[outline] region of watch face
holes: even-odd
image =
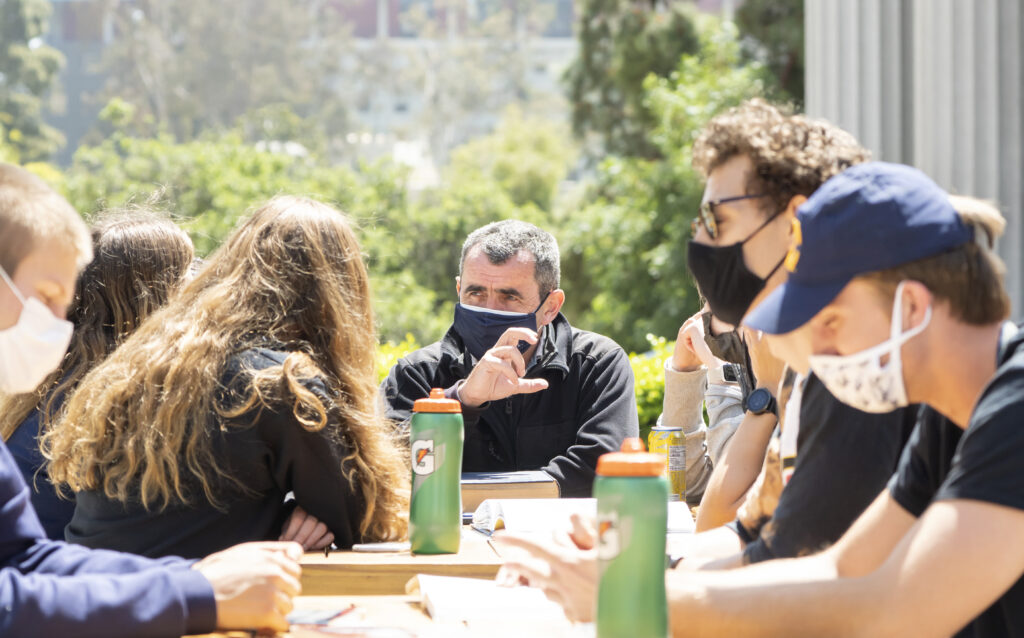
[[[763,412],[767,407],[770,400],[770,395],[767,390],[760,388],[750,394],[748,398],[748,409],[753,412]]]

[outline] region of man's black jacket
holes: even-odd
[[[624,438],[638,435],[638,419],[631,366],[623,349],[604,336],[573,328],[561,313],[542,332],[538,358],[524,376],[547,379],[550,387],[537,393],[514,396],[473,408],[463,407],[465,430],[463,471],[504,471],[541,469],[556,479],[563,497],[591,496],[597,458],[606,452],[618,450]],[[431,388],[444,388],[453,399],[457,382],[467,377],[474,363],[454,329],[450,329],[443,339],[403,358],[395,365],[382,385],[389,418],[407,425],[415,399],[427,397]]]

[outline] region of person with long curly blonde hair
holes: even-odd
[[[211,257],[201,272],[166,306],[155,313],[105,361],[90,372],[69,399],[62,419],[41,440],[51,480],[76,492],[77,508],[65,532],[68,540],[89,546],[123,550],[150,556],[201,556],[242,541],[278,538],[288,510],[283,498],[291,491],[301,507],[326,524],[341,548],[362,541],[399,539],[407,533],[408,470],[403,447],[378,407],[375,371],[375,333],[368,276],[357,240],[346,217],[330,206],[305,198],[277,197],[246,219]]]
[[[194,257],[193,245],[188,235],[165,215],[141,209],[105,212],[91,227],[94,258],[79,275],[67,317],[75,326],[68,352],[57,369],[32,392],[0,396],[0,432],[31,491],[31,501],[49,538],[63,540],[65,527],[74,512],[74,499],[59,497],[41,470],[44,460],[38,449],[37,437],[50,428],[62,409],[64,399],[93,367],[113,351],[150,314],[165,303],[184,281]]]
[[[30,500],[30,491],[5,444],[0,441],[0,610],[0,636],[70,636],[96,638],[179,636],[234,629],[288,630],[287,617],[299,592],[301,545],[293,542],[262,542],[241,544],[196,562],[173,558],[150,559],[119,552],[99,551],[48,539]],[[63,318],[73,300],[77,275],[94,256],[88,228],[73,207],[42,180],[21,168],[0,162],[0,394],[30,393],[60,366],[75,326]]]

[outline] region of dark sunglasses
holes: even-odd
[[[691,233],[695,236],[698,231],[698,224],[703,226],[708,235],[713,240],[718,238],[718,225],[714,215],[715,207],[724,204],[744,200],[765,197],[765,194],[756,194],[754,195],[746,195],[724,198],[719,200],[702,202],[698,210],[698,215],[691,222]]]

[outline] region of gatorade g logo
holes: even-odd
[[[605,513],[599,513],[597,522],[598,530],[597,551],[599,560],[611,560],[618,556],[621,550],[621,541],[618,515],[614,512],[607,512]]]
[[[435,469],[434,440],[418,440],[413,442],[412,447],[413,472],[418,475],[429,475],[433,473]]]

